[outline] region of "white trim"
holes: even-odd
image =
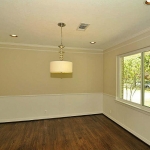
[[[120,103],[131,108],[135,108],[134,109],[147,115],[150,115],[150,108],[146,109],[148,107],[144,106],[146,107],[142,106],[144,107],[142,110],[140,106],[139,108],[139,105],[129,101],[123,100],[122,100],[119,98],[113,95],[107,94],[108,93],[103,93],[103,95],[111,97],[116,101],[114,102]],[[104,96],[103,99],[104,101]]]
[[[123,99],[121,99],[120,92],[121,86],[120,81],[121,83],[120,79],[121,81],[121,68],[120,63],[121,65],[120,59],[124,57],[129,56],[140,53],[150,51],[150,47],[145,47],[147,48],[142,48],[135,51],[130,52],[122,54],[117,56],[116,59],[117,60],[116,63],[116,100],[118,101],[126,104],[141,110],[150,113],[150,107],[142,106],[142,102],[141,104],[137,104],[133,102],[128,101]],[[142,66],[141,64],[141,68],[142,70]]]
[[[43,48],[47,48],[58,49],[58,46],[53,46],[45,45],[31,44],[16,43],[6,42],[0,42],[0,46],[2,44],[3,45],[16,46],[20,46],[31,47],[38,48],[36,47]],[[85,48],[80,48],[76,47],[78,48],[74,47],[65,47],[65,49],[69,49],[82,50],[94,50],[103,51],[103,49],[99,49]]]
[[[54,46],[42,45],[38,45],[26,44],[16,43],[0,42],[0,48],[11,49],[27,50],[40,51],[47,51],[54,52],[58,52],[59,49],[58,46]],[[76,53],[95,53],[100,54],[98,53],[103,53],[103,49],[96,49],[90,48],[92,49],[86,48],[81,48],[69,47],[65,47],[64,50],[65,52]]]
[[[120,62],[121,60],[119,56],[116,56],[116,95],[119,96],[120,96],[120,89],[119,88],[121,83],[120,76],[121,75]]]
[[[89,95],[102,94],[100,95],[104,94],[100,92],[101,93],[70,93],[56,94],[44,94],[30,95],[8,95],[0,96],[0,98],[2,98],[5,97],[3,98],[8,97],[33,97],[46,96],[57,96],[70,95]]]
[[[123,57],[133,55],[139,53],[150,51],[150,46],[142,48],[129,52],[118,55],[116,56],[119,57]]]
[[[110,97],[111,97],[115,99],[115,97],[116,96],[112,95],[106,93],[104,93],[102,94]]]
[[[146,143],[150,146],[150,141],[139,134],[131,129],[120,122],[108,114],[104,112],[103,114],[105,115],[112,120],[125,129],[136,136],[137,137]]]
[[[9,50],[7,49],[16,50],[20,50],[31,51],[44,52],[51,52],[58,53],[59,49],[55,50],[48,49],[50,50],[42,49],[38,50],[34,49],[18,48],[6,47],[0,47],[0,49],[4,49]],[[91,51],[93,50],[89,51],[91,50],[87,51],[83,50],[84,51],[80,50],[81,51],[73,50],[75,51],[71,50],[67,50],[66,52],[66,50],[63,52],[72,53],[78,53],[85,54],[85,53],[92,54],[99,54],[103,55],[103,52],[99,51],[100,52],[96,51]]]
[[[19,50],[32,51],[42,51],[53,52],[57,52],[58,54],[58,51],[54,50],[48,50],[44,49],[46,50],[42,49],[38,50],[29,48],[30,49],[24,48],[19,48],[5,47],[1,47],[0,45],[0,49],[8,49],[15,50]]]
[[[139,111],[150,115],[149,107],[148,110],[146,109],[141,109],[142,108],[138,107],[138,104],[132,105],[135,103],[128,101],[119,99],[119,98],[113,95],[105,93],[103,93],[103,97],[104,95],[107,96],[112,97],[115,101],[123,104],[124,105],[134,108]],[[145,107],[143,106],[145,108],[146,107],[147,109],[146,105]],[[104,99],[103,98],[103,100],[104,100]]]
[[[0,122],[5,122],[21,121],[34,120],[51,118],[66,117],[82,115],[98,114],[103,112],[103,102],[102,104],[103,98],[103,94],[101,93],[71,93],[67,94],[53,94],[33,95],[28,95],[8,96],[1,96],[0,99],[0,104],[1,102],[0,109]]]
[[[0,45],[4,45],[15,46],[21,46],[30,47],[34,47],[47,48],[59,48],[56,46],[42,45],[32,44],[28,44],[18,43],[4,42],[0,42]]]
[[[103,49],[98,49],[90,48],[92,49],[88,48],[82,48],[70,47],[65,47],[66,49],[79,50],[91,51],[91,50],[95,51],[99,51],[103,52]]]
[[[91,115],[97,114],[101,114],[104,112],[83,112],[81,113],[68,114],[58,115],[42,116],[34,117],[20,118],[14,118],[13,120],[7,119],[2,119],[1,118],[0,123],[12,122],[25,121],[37,120],[50,119],[56,118],[71,117],[76,116]]]
[[[150,108],[149,108],[145,106],[139,105],[141,104],[136,104],[136,103],[125,100],[123,100],[119,98],[116,97],[115,101],[120,103],[124,103],[123,104],[131,107],[134,108],[140,112],[150,115]]]
[[[150,35],[146,36],[143,37],[137,40],[131,41],[130,43],[130,41],[126,44],[124,44],[123,43],[128,41],[128,40],[132,40],[134,38],[140,36],[140,35],[150,31],[150,28],[147,29],[149,30],[144,30],[144,32],[140,32],[140,33],[135,35],[131,37],[126,39],[126,40],[122,40],[122,42],[118,42],[118,44],[114,44],[116,45],[110,47],[103,50],[104,53],[107,53],[118,49],[129,45],[133,43],[135,43],[144,39],[150,37]],[[123,44],[122,45],[119,46],[119,44]]]

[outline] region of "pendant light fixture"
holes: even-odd
[[[58,61],[54,61],[50,62],[50,73],[72,73],[73,69],[72,71],[73,66],[72,68],[73,65],[72,62],[68,61],[64,61],[63,58],[63,52],[64,54],[63,48],[66,46],[63,46],[62,41],[62,27],[65,27],[66,26],[65,23],[58,23],[58,26],[61,27],[61,44],[58,46],[60,49],[59,53],[60,57],[59,55],[60,60]]]

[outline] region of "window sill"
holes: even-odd
[[[141,112],[141,111],[149,115],[150,115],[150,108],[145,106],[141,106],[141,104],[137,104],[133,102],[128,101],[120,98],[116,97],[115,101],[116,99],[116,102],[118,102],[133,108]]]

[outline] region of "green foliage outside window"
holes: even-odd
[[[141,96],[137,96],[137,97],[136,99],[135,96],[137,93],[141,93],[142,89],[142,85],[144,88],[143,93],[144,101],[144,105],[150,107],[150,98],[147,99],[146,96],[146,94],[150,94],[150,52],[146,52],[144,53],[140,53],[128,56],[122,57],[122,98],[131,101],[133,101],[133,97],[134,97],[136,103],[136,100],[137,99],[139,98],[139,101],[141,98]],[[141,101],[137,102],[137,103],[141,103],[139,102]]]

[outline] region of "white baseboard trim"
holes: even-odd
[[[4,119],[0,120],[0,123],[14,122],[25,121],[27,121],[40,120],[47,119],[62,118],[66,117],[70,117],[83,116],[90,115],[103,114],[103,112],[86,112],[82,113],[68,114],[57,115],[45,116],[34,117],[22,118],[13,118],[13,120],[9,119]]]
[[[126,126],[117,120],[113,118],[113,117],[108,114],[104,112],[103,113],[103,114],[112,120],[125,129],[134,135],[138,138],[145,142],[146,143],[150,146],[150,141],[137,133]]]

